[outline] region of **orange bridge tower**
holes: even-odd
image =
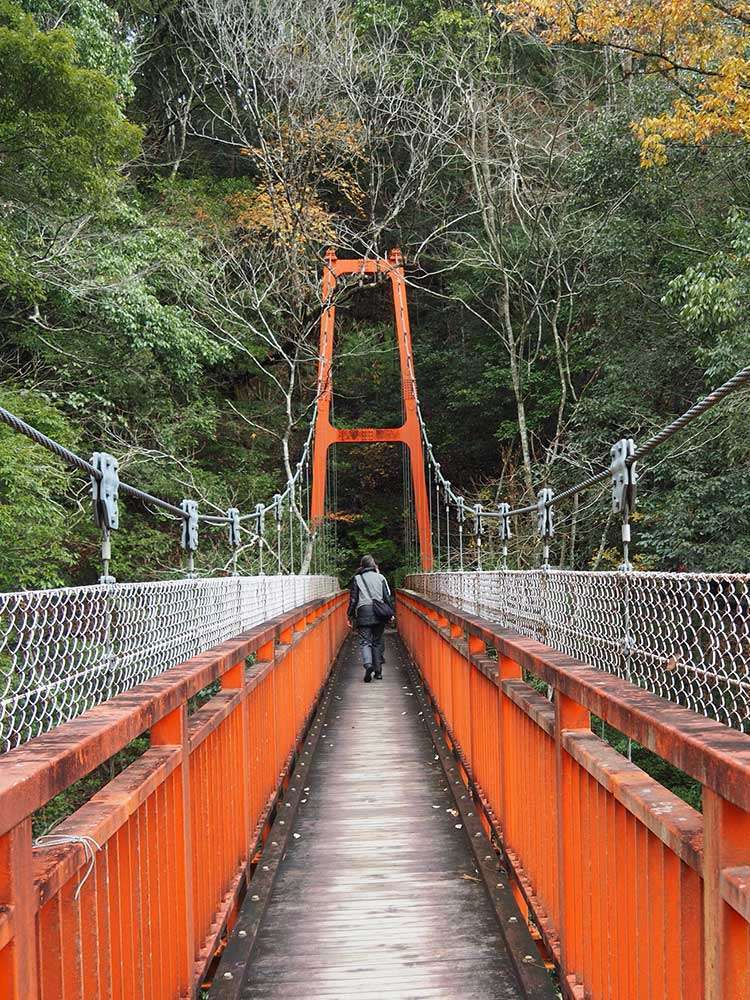
[[[398,249],[391,250],[387,258],[363,259],[339,259],[331,248],[326,254],[322,283],[322,297],[325,307],[321,317],[319,354],[318,401],[314,435],[311,516],[313,523],[320,523],[324,515],[328,450],[334,444],[401,443],[408,449],[413,490],[422,570],[429,571],[433,568],[431,528],[422,443],[417,406],[416,388],[402,255]],[[333,298],[338,276],[350,274],[365,275],[384,273],[391,282],[396,335],[399,353],[404,420],[401,426],[376,428],[335,428],[330,419],[333,390],[332,367],[333,358],[335,311]]]

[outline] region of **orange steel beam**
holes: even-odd
[[[387,258],[340,260],[332,248],[325,255],[322,284],[322,299],[326,305],[321,316],[319,350],[318,396],[313,449],[313,469],[311,517],[314,524],[319,524],[324,517],[328,450],[333,444],[400,443],[407,447],[410,458],[410,470],[414,492],[421,565],[426,572],[433,568],[432,540],[422,442],[417,410],[416,386],[402,254],[395,248]],[[398,427],[364,428],[335,428],[331,422],[331,407],[333,392],[332,367],[333,363],[335,312],[333,297],[338,277],[349,274],[363,275],[384,273],[391,282],[396,333],[399,355],[404,422]]]
[[[746,1000],[750,995],[750,737],[674,704],[507,629],[416,593],[401,590],[397,595],[398,629],[421,675],[447,739],[466,773],[520,895],[525,899],[546,950],[559,968],[562,992],[567,999]],[[696,811],[595,734],[590,727],[592,713],[695,778],[702,786],[703,813]],[[553,703],[522,679],[524,670],[553,688]]]
[[[253,871],[257,845],[266,832],[280,790],[289,773],[346,631],[347,594],[340,593],[302,606],[215,647],[3,756],[0,768],[0,997],[10,1000],[195,997],[226,927],[233,920],[239,898]],[[54,830],[68,841],[58,844],[32,843],[31,817],[35,811],[145,732],[150,730],[150,748]],[[218,679],[222,688],[188,716],[188,700]]]

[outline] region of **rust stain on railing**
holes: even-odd
[[[346,632],[346,594],[306,604],[186,662],[5,755],[0,764],[0,983],[8,1000],[110,997],[149,1000],[194,996],[226,928],[231,922],[274,803]],[[146,731],[150,731],[150,748],[54,830],[56,845],[32,845],[31,818],[35,811]],[[216,680],[221,689],[189,717],[187,700]],[[257,662],[245,666],[251,653]]]
[[[499,626],[412,591],[398,594],[398,628],[427,686],[437,713],[472,784],[514,876],[517,896],[529,914],[542,946],[558,965],[565,994],[572,998],[745,1000],[750,990],[750,738]],[[591,712],[697,779],[703,787],[703,814],[697,812],[590,731]],[[524,669],[549,685],[554,697],[550,702],[522,679]]]

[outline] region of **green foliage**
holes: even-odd
[[[746,363],[750,346],[750,331],[747,320],[747,302],[750,295],[750,215],[744,210],[734,207],[728,216],[722,245],[713,253],[705,255],[672,280],[665,298],[666,304],[677,308],[681,319],[689,330],[711,337],[710,342],[699,352],[710,378],[717,381],[727,378]]]
[[[52,799],[34,814],[32,822],[32,833],[35,838],[51,832],[54,827],[86,803],[91,797],[142,755],[149,747],[149,736],[145,734],[132,741],[108,761]]]
[[[249,507],[279,487],[278,441],[256,427],[283,428],[286,415],[267,375],[284,377],[283,359],[252,333],[265,280],[279,279],[273,264],[250,279],[234,201],[257,190],[251,163],[219,129],[211,140],[210,93],[190,118],[194,135],[175,158],[188,61],[178,7],[106,4],[105,0],[24,0],[23,6],[0,0],[0,358],[11,378],[4,397],[36,423],[51,426],[85,453],[99,446],[124,457],[126,477],[163,496],[200,495],[208,505]],[[540,187],[538,209],[560,219],[553,241],[538,243],[518,219],[503,229],[503,251],[519,262],[509,312],[519,330],[539,262],[554,251],[586,292],[570,296],[569,395],[558,460],[545,465],[563,395],[548,314],[535,316],[518,372],[534,455],[534,476],[558,488],[606,460],[611,442],[628,432],[640,440],[746,361],[748,340],[743,309],[750,289],[750,198],[747,147],[728,143],[720,149],[676,151],[665,168],[643,172],[630,120],[663,112],[671,99],[659,82],[633,80],[615,97],[603,84],[598,56],[578,51],[575,60],[506,34],[496,16],[471,2],[357,0],[349,10],[365,47],[391,31],[397,39],[393,68],[416,53],[437,70],[458,65],[462,90],[491,88],[510,132],[494,131],[485,164],[501,173],[514,141],[525,169],[538,133],[551,130],[560,107],[587,107],[565,133],[553,200]],[[447,163],[436,144],[426,189],[405,200],[380,249],[399,239],[408,254],[431,232],[409,292],[421,404],[444,471],[466,497],[521,498],[518,413],[503,333],[491,325],[501,284],[497,265],[472,251],[487,238],[469,195],[475,181],[462,158],[469,136],[460,130]],[[639,567],[742,569],[750,551],[748,452],[740,401],[717,412],[643,468],[633,556]],[[91,580],[97,573],[97,545],[82,477],[71,476],[35,447],[1,431],[0,528],[3,585],[11,587]],[[401,418],[397,360],[383,288],[357,293],[337,310],[336,422],[347,426],[396,425]],[[395,575],[402,569],[402,481],[398,449],[339,450],[339,531],[347,567],[367,548]],[[174,572],[180,558],[175,524],[126,500],[112,564],[120,580]],[[573,565],[618,565],[617,524],[605,535],[606,503],[581,515]],[[412,169],[412,153],[395,130],[375,212],[397,195],[400,173]],[[200,565],[216,569],[227,557],[220,538],[203,531]],[[264,299],[261,318],[285,340],[291,313]],[[457,101],[447,75],[435,84],[433,114]],[[332,91],[325,115],[346,121],[346,99]],[[39,398],[18,388],[28,373],[44,389]],[[298,406],[308,404],[312,387],[304,368]],[[128,172],[143,133],[146,155]],[[570,511],[564,510],[558,537],[562,546]],[[417,78],[395,76],[407,92]],[[316,314],[304,317],[314,341]]]
[[[629,741],[626,736],[606,723],[594,717],[591,727],[619,753],[631,759],[633,764],[639,767],[660,784],[667,788],[684,801],[698,811],[702,810],[702,787],[700,783],[670,763],[634,741]]]
[[[134,87],[133,78],[133,47],[127,43],[124,29],[116,11],[102,0],[24,0],[21,4],[43,30],[51,30],[62,22],[75,41],[78,64],[85,68],[95,70],[112,80],[119,100],[132,96]]]
[[[117,104],[115,84],[99,71],[78,67],[75,41],[67,30],[60,28],[44,33],[18,5],[2,0],[0,7],[0,194],[29,204],[44,200],[104,198],[110,191],[123,161],[136,155],[139,145],[140,131],[125,119]]]
[[[76,561],[75,549],[71,546],[79,516],[75,506],[75,479],[58,458],[48,454],[31,441],[14,433],[10,428],[0,424],[0,590],[55,587],[67,584]],[[0,404],[68,447],[75,447],[76,435],[71,423],[43,391],[26,391],[11,387],[0,388]]]
[[[445,113],[445,132],[421,165],[419,141],[393,120],[381,166],[346,167],[350,184],[365,185],[369,169],[380,185],[350,221],[342,254],[400,243],[406,252],[416,368],[422,408],[444,472],[468,498],[519,500],[522,492],[518,409],[506,342],[497,319],[504,255],[519,263],[510,286],[509,319],[527,337],[518,364],[533,454],[533,478],[559,488],[607,462],[611,443],[626,433],[642,440],[747,361],[750,266],[750,156],[744,143],[675,151],[665,167],[643,172],[630,122],[668,109],[672,96],[659,82],[634,76],[612,87],[596,53],[552,51],[506,34],[498,17],[474,2],[357,0],[346,9],[375,67],[406,95],[433,71],[437,78],[423,117],[427,131]],[[236,198],[252,196],[260,183],[242,142],[211,115],[216,94],[209,86],[195,101],[186,81],[204,79],[187,52],[180,5],[118,4],[97,0],[0,0],[0,323],[1,403],[84,456],[100,447],[122,457],[125,478],[164,497],[200,496],[203,509],[251,508],[281,484],[278,438],[287,417],[272,380],[283,380],[294,321],[310,332],[302,353],[314,365],[317,273],[292,274],[270,256],[252,273],[247,235],[237,224]],[[750,571],[750,467],[745,398],[737,397],[643,464],[632,555],[635,568]],[[37,446],[0,425],[0,588],[12,590],[90,582],[98,576],[98,548],[85,481]],[[372,553],[396,585],[404,574],[402,455],[395,446],[336,449],[341,572],[347,578],[364,550]],[[348,426],[393,426],[402,420],[397,358],[383,288],[356,294],[339,305],[336,423]],[[180,571],[178,523],[124,499],[111,567],[119,580],[163,578]],[[557,156],[549,185],[532,185],[533,211],[525,216],[493,192],[488,209],[503,217],[502,239],[492,252],[471,192],[495,176],[524,178],[531,157]],[[573,567],[614,567],[621,561],[618,528],[603,498],[579,514]],[[300,161],[311,188],[325,190],[332,214],[355,214],[342,196],[341,175],[286,136],[274,165],[280,179]],[[537,286],[546,302],[568,278],[569,380],[560,441],[554,435],[563,395],[549,310],[528,310]],[[633,761],[699,808],[697,785],[640,746],[632,745]],[[355,107],[333,84],[320,89],[321,117],[358,133],[364,104]],[[37,816],[38,831],[78,806],[114,771],[101,769]],[[503,111],[475,176],[466,155],[487,92],[493,94],[487,114]],[[201,530],[199,569],[218,573],[228,557],[222,531]],[[309,302],[284,309],[265,290],[289,282]],[[396,204],[400,213],[372,241],[365,219]],[[293,405],[303,413],[314,392],[303,364]],[[385,67],[375,47],[391,31],[397,37],[391,64]],[[570,507],[559,511],[558,552],[569,542]],[[279,338],[274,349],[252,332],[265,321]],[[532,234],[534,216],[556,221],[544,239]],[[286,129],[282,102],[268,110],[268,120]],[[455,107],[468,92],[475,102],[468,120]],[[629,751],[622,733],[604,732],[620,753]],[[363,71],[364,95],[378,74]],[[402,199],[404,176],[414,185]]]

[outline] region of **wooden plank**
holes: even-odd
[[[308,766],[301,780],[295,772],[296,799],[278,813],[285,827],[274,827],[210,992],[211,999],[274,1000],[387,997],[454,998],[486,1000],[555,995],[545,976],[546,991],[529,994],[521,984],[497,917],[517,916],[511,930],[525,931],[520,962],[534,947],[508,891],[500,909],[490,900],[465,830],[476,818],[469,802],[462,815],[430,735],[428,709],[412,685],[405,653],[397,637],[388,635],[384,679],[364,686],[353,643],[349,646],[327,704],[327,715],[315,721],[316,753],[307,746],[299,759]],[[491,852],[485,838],[482,857]]]

